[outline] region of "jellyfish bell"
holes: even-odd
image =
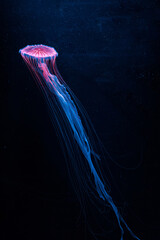
[[[43,59],[46,58],[50,58],[58,56],[58,54],[56,50],[52,47],[47,46],[45,45],[39,44],[37,45],[28,45],[22,49],[19,50],[20,54],[23,56]]]

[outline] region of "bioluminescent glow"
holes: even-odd
[[[89,119],[85,111],[77,99],[62,78],[57,69],[55,60],[58,55],[54,48],[43,45],[32,45],[24,48],[19,51],[26,64],[34,75],[38,83],[44,94],[50,109],[51,120],[56,129],[61,140],[61,144],[67,155],[67,164],[74,188],[80,200],[82,199],[84,194],[94,202],[98,201],[99,204],[106,206],[110,206],[114,212],[118,222],[121,232],[121,240],[123,239],[124,231],[125,226],[134,239],[139,239],[131,230],[128,226],[119,212],[107,189],[107,185],[105,181],[105,176],[102,175],[99,164],[101,160],[101,153],[96,151],[101,148],[101,144]]]

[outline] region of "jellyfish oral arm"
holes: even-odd
[[[121,217],[116,206],[115,205],[110,195],[108,194],[102,181],[98,175],[92,161],[91,152],[90,146],[88,142],[88,136],[86,136],[82,123],[78,114],[78,112],[75,105],[64,86],[61,84],[56,76],[49,73],[48,69],[46,65],[44,65],[43,69],[43,73],[47,83],[50,91],[55,93],[64,112],[73,131],[75,139],[87,161],[90,167],[91,173],[93,174],[97,192],[100,198],[109,203],[113,210],[117,218],[121,231],[121,235],[122,235],[121,239],[123,239],[123,235],[124,231],[121,225]]]

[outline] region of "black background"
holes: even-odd
[[[2,2],[1,15],[1,68],[1,100],[2,105],[1,116],[2,123],[1,128],[2,141],[1,148],[1,180],[2,186],[1,197],[2,235],[1,239],[5,240],[12,239],[58,239],[93,239],[84,222],[79,204],[70,183],[63,155],[56,135],[50,121],[46,104],[43,97],[18,52],[22,48],[29,44],[45,44],[54,47],[58,52],[57,65],[64,79],[82,103],[89,115],[101,140],[116,162],[127,169],[124,169],[111,162],[110,166],[114,179],[123,195],[125,200],[121,203],[124,208],[125,218],[128,224],[141,239],[160,239],[159,178],[160,165],[159,160],[159,109],[160,75],[159,60],[160,38],[159,34],[160,20],[160,6],[156,0],[142,0],[138,1],[115,0],[69,1],[65,0],[13,1],[7,0]],[[105,237],[105,239],[121,239],[117,228],[117,234],[113,233]],[[113,195],[118,203],[118,196],[113,188]]]

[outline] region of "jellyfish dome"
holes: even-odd
[[[37,45],[29,45],[24,48],[19,50],[19,51],[22,56],[26,56],[36,58],[51,58],[57,56],[58,54],[54,48],[53,47],[49,47],[45,45],[39,44]]]

